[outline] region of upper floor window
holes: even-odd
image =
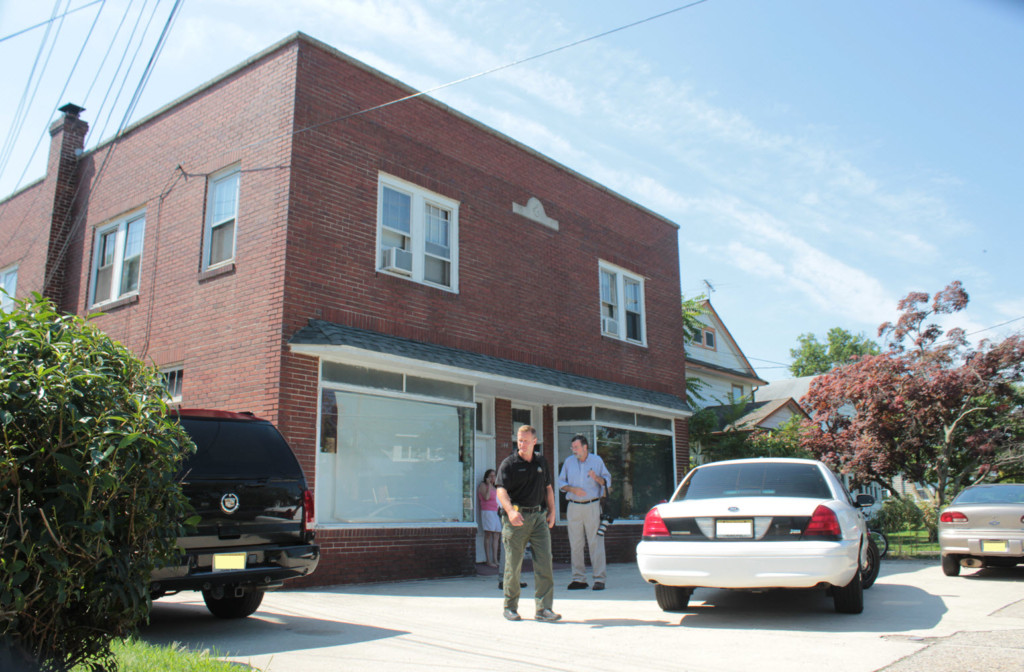
[[[732,385],[731,395],[732,401],[737,402],[744,398],[744,386],[735,384]]]
[[[703,328],[694,335],[693,343],[698,346],[705,347],[712,350],[716,349],[716,336],[714,331],[707,328]]]
[[[139,212],[107,226],[97,229],[92,277],[92,304],[98,304],[114,300],[138,292],[145,225],[145,212]]]
[[[445,288],[454,291],[458,291],[458,202],[385,174],[381,174],[379,184],[378,217],[378,270],[408,277],[415,281]]]
[[[237,217],[240,170],[237,166],[210,177],[207,201],[207,212],[204,235],[203,269],[233,260],[235,256],[236,226]]]
[[[0,270],[0,311],[10,311],[13,307],[17,281],[17,266]]]
[[[604,335],[641,344],[646,344],[644,297],[644,281],[641,277],[601,262],[600,269],[601,330]]]

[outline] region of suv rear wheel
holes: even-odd
[[[231,594],[223,594],[218,599],[212,590],[202,590],[205,605],[214,616],[225,619],[244,618],[255,612],[260,605],[264,596],[264,590],[251,590],[238,597]]]
[[[669,612],[686,610],[694,588],[671,586],[667,586],[659,584],[655,586],[655,595],[658,606],[664,611]]]

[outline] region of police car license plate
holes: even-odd
[[[749,539],[753,538],[753,519],[730,519],[728,520],[716,520],[716,538],[745,538]]]

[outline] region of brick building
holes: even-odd
[[[0,203],[0,279],[20,297],[39,290],[70,313],[104,313],[94,323],[165,372],[172,394],[182,406],[248,410],[275,422],[292,445],[315,490],[321,566],[308,583],[354,582],[473,573],[477,538],[475,488],[484,473],[513,450],[516,427],[530,423],[541,429],[542,451],[556,467],[570,454],[568,436],[586,432],[611,469],[621,520],[608,530],[609,560],[631,561],[645,510],[668,495],[688,464],[677,225],[427,96],[379,107],[414,93],[410,88],[305,35],[295,34],[173,102],[91,151],[81,152],[87,126],[80,108],[67,104],[53,127],[48,174]],[[569,559],[564,526],[554,530],[556,559]]]

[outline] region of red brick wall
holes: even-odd
[[[683,348],[680,309],[677,229],[602,189],[439,106],[417,99],[339,121],[330,121],[403,96],[408,92],[312,44],[301,43],[296,98],[296,126],[317,128],[295,136],[285,323],[285,332],[301,327],[312,316],[465,349],[683,395]],[[459,294],[455,294],[375,272],[378,172],[384,171],[459,202]],[[606,260],[645,277],[648,347],[644,348],[600,336],[598,260]],[[560,221],[558,232],[511,212],[513,203],[525,203],[532,195],[541,199],[549,216]]]
[[[360,583],[471,575],[475,573],[474,552],[476,527],[462,527],[440,528],[426,528],[350,529],[318,530],[316,540],[321,549],[321,562],[314,574],[289,584],[296,587],[348,583]]]
[[[248,410],[274,421],[280,420],[278,391],[281,375],[284,256],[287,217],[295,48],[292,44],[241,70],[141,125],[116,143],[84,155],[80,164],[82,200],[89,208],[79,210],[69,251],[67,307],[80,313],[92,312],[88,297],[95,228],[145,207],[146,227],[138,299],[125,305],[101,308],[107,313],[94,323],[140,355],[158,365],[184,363],[183,405]],[[201,267],[208,175],[237,163],[241,168],[235,266],[219,274],[201,274]]]
[[[605,545],[606,561],[610,563],[636,563],[636,546],[642,537],[642,525],[633,522],[627,523],[621,523],[609,525],[606,531],[605,538]],[[571,563],[571,554],[568,536],[568,527],[564,524],[558,524],[551,530],[553,558],[555,563]],[[590,561],[590,555],[588,549],[585,553],[585,561],[589,567]]]

